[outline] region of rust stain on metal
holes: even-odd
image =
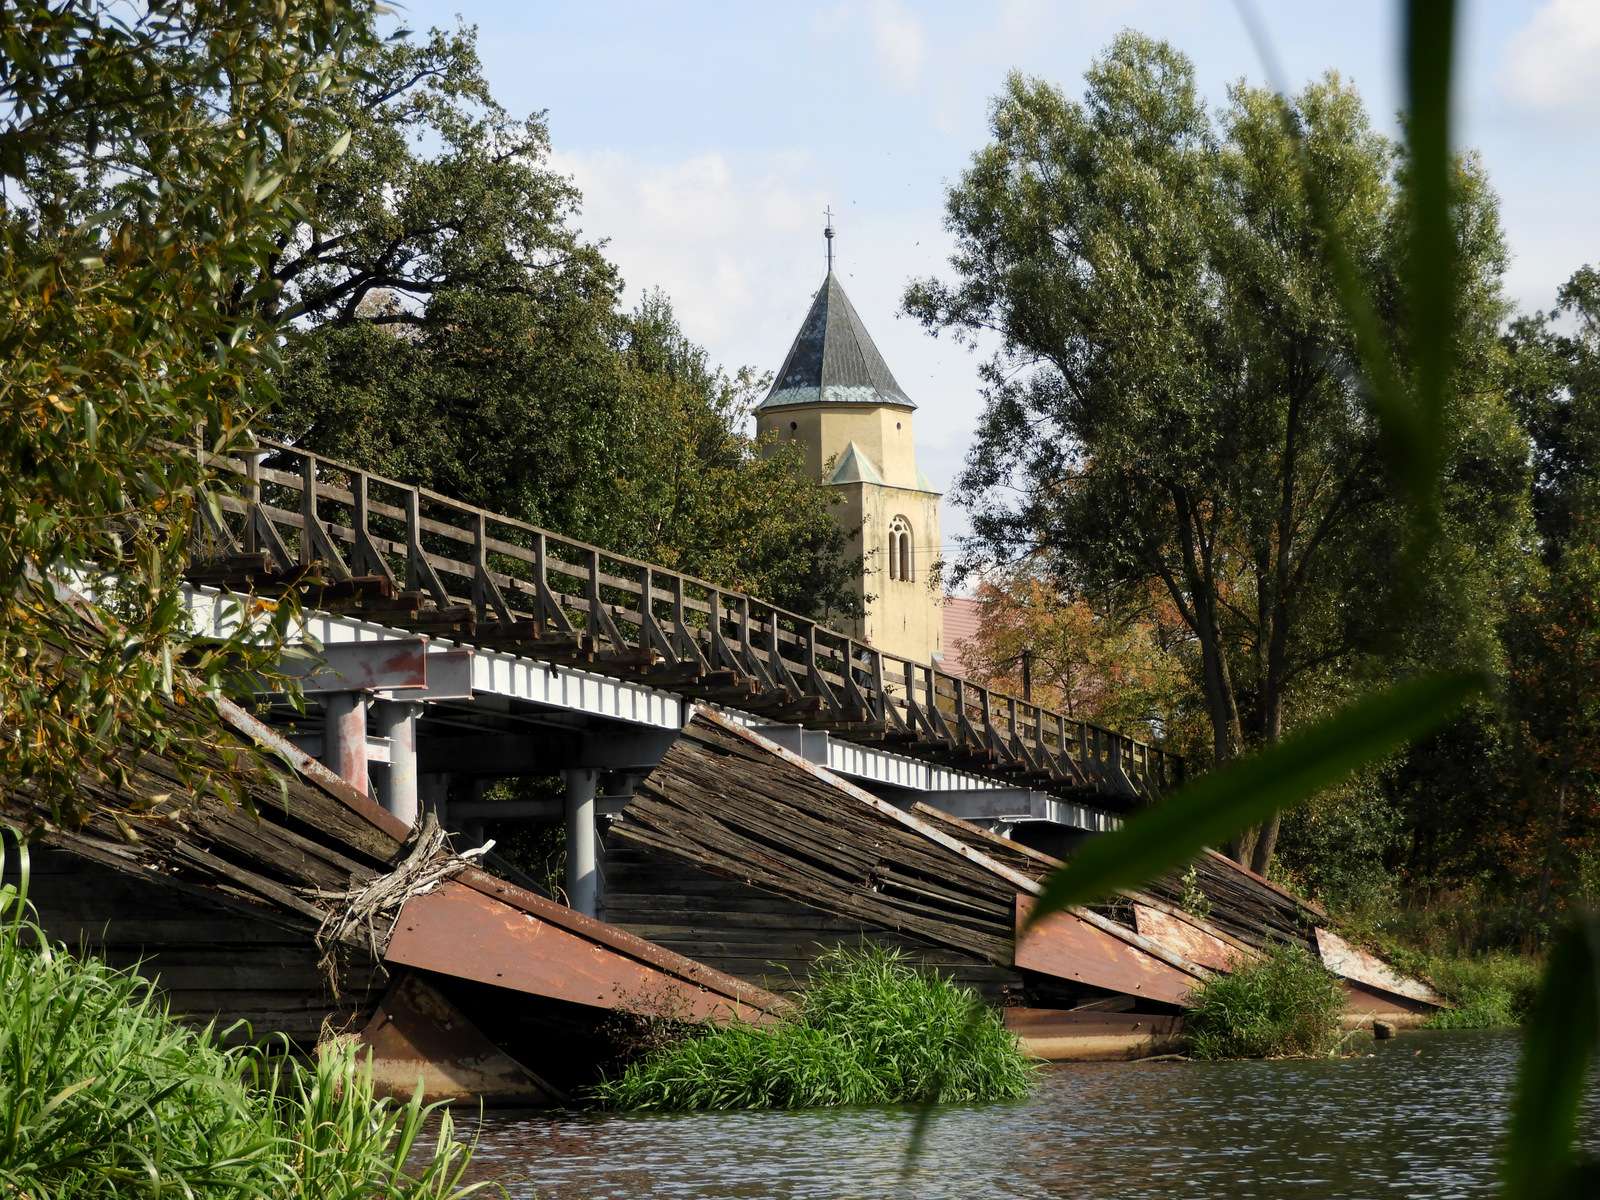
[[[1317,947],[1324,964],[1333,973],[1360,985],[1435,1007],[1444,1007],[1447,1001],[1430,987],[1420,981],[1401,974],[1374,956],[1352,945],[1344,939],[1319,926],[1315,931]]]
[[[1017,941],[1014,961],[1017,967],[1122,993],[1187,1007],[1197,978],[1175,968],[1161,958],[1116,938],[1073,911],[1051,913],[1023,933],[1033,902],[1031,897],[1018,896],[1016,910]]]
[[[562,1103],[567,1097],[495,1045],[442,994],[411,972],[402,972],[387,992],[360,1039],[370,1049],[374,1086],[384,1095],[408,1100],[420,1085],[425,1103],[473,1098],[499,1104],[542,1105]]]
[[[406,900],[385,955],[385,961],[587,1006],[669,1016],[691,1021],[770,1020],[766,1012],[627,956],[590,938],[490,897],[460,882],[448,881],[432,891]]]
[[[1173,1015],[1120,1013],[1018,1007],[1000,1010],[1005,1027],[1016,1035],[1025,1053],[1049,1061],[1102,1061],[1134,1059],[1177,1050],[1182,1042],[1183,1018]]]
[[[1137,901],[1133,906],[1136,926],[1141,935],[1187,959],[1217,971],[1230,972],[1242,963],[1259,956],[1234,946],[1196,923],[1184,919],[1169,911],[1162,911]]]

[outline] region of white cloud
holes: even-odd
[[[1600,4],[1593,0],[1549,0],[1509,42],[1500,78],[1501,86],[1512,101],[1536,111],[1574,113],[1600,110],[1600,92],[1595,87],[1594,61],[1600,50]]]
[[[909,90],[917,84],[925,57],[926,39],[921,23],[897,0],[875,0],[871,14],[873,41],[880,65],[891,80],[902,90]]]

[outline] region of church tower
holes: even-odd
[[[913,431],[914,403],[898,385],[832,269],[832,228],[829,224],[829,270],[769,392],[755,410],[758,435],[799,446],[808,470],[821,484],[842,493],[842,502],[832,508],[838,522],[853,535],[850,552],[860,564],[858,595],[865,598],[863,618],[847,631],[882,651],[925,663],[942,654],[942,595],[932,576],[940,552],[939,495],[917,467]]]

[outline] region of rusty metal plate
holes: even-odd
[[[1325,966],[1335,974],[1366,987],[1437,1007],[1445,1006],[1447,1001],[1430,987],[1420,981],[1401,974],[1375,956],[1352,945],[1344,939],[1319,926],[1314,930],[1319,953]]]
[[[400,972],[360,1037],[370,1051],[374,1085],[381,1094],[408,1101],[420,1086],[424,1103],[475,1098],[492,1104],[546,1105],[562,1103],[567,1097],[497,1047],[446,998],[412,972]]]
[[[1013,961],[1020,968],[1124,994],[1187,1007],[1190,991],[1200,981],[1152,955],[1117,938],[1068,911],[1051,914],[1024,935],[1021,930],[1033,903],[1032,897],[1018,895],[1016,914],[1018,936]]]
[[[1134,911],[1136,928],[1141,935],[1185,959],[1218,971],[1230,971],[1249,957],[1245,952],[1207,931],[1199,925],[1135,902]]]
[[[577,1004],[691,1021],[764,1020],[766,1014],[615,951],[592,939],[494,899],[463,884],[449,880],[431,892],[411,897],[402,907],[384,961]]]
[[[1182,1046],[1183,1018],[1173,1015],[1145,1014],[1027,1008],[1007,1008],[1000,1011],[1005,1027],[1016,1035],[1024,1052],[1047,1061],[1103,1061],[1135,1059],[1176,1050]]]

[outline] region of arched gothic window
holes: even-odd
[[[911,527],[905,516],[896,516],[890,521],[888,546],[889,560],[889,574],[891,580],[909,581],[914,579],[914,568]]]

